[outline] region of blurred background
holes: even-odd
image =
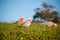
[[[59,17],[60,15],[60,7],[59,3],[60,5],[60,0],[0,0],[0,22],[15,22],[20,19],[20,18],[24,16],[26,21],[28,17],[29,18],[32,18],[32,21],[34,19],[35,21],[34,16],[36,12],[35,9],[37,8],[41,8],[41,10],[45,10],[44,9],[42,6],[43,3],[45,2],[49,4],[52,4],[55,8],[53,10],[59,13]],[[39,18],[39,20],[40,20],[40,19]]]

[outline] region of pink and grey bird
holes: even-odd
[[[18,21],[18,25],[21,25],[23,23],[24,19],[24,17],[21,17]]]
[[[45,22],[41,23],[43,24],[50,27],[57,27],[57,24],[53,22]]]
[[[32,21],[31,18],[26,19],[28,20],[22,25],[24,26],[28,28],[29,28],[30,25]]]

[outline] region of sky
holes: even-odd
[[[42,3],[44,2],[48,2],[46,3],[51,4],[55,6],[55,11],[56,9],[59,13],[60,11],[60,0],[0,0],[0,22],[10,22],[19,20],[20,18],[24,16],[26,21],[28,18],[32,18],[33,20],[33,15],[35,14],[34,9],[38,8],[38,7],[42,8]]]

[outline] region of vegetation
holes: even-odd
[[[59,12],[58,14],[58,12],[53,10],[53,8],[56,8],[54,6],[49,4],[45,2],[42,4],[42,6],[44,9],[45,10],[41,10],[41,8],[37,8],[35,9],[36,13],[33,17],[33,19],[40,18],[38,19],[43,19],[47,21],[52,21],[58,23],[60,22]]]
[[[40,23],[33,23],[30,25],[30,29],[27,30],[25,27],[17,25],[18,24],[10,23],[6,23],[0,22],[0,40],[60,40],[60,24],[57,25],[59,26],[55,28],[53,27],[50,28],[50,27],[43,25]]]

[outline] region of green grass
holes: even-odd
[[[33,23],[30,25],[30,29],[27,30],[25,27],[17,25],[17,24],[10,23],[6,23],[0,22],[0,40],[60,40],[60,24],[58,24],[58,27],[54,28],[55,27],[50,27],[43,25],[40,23]]]

